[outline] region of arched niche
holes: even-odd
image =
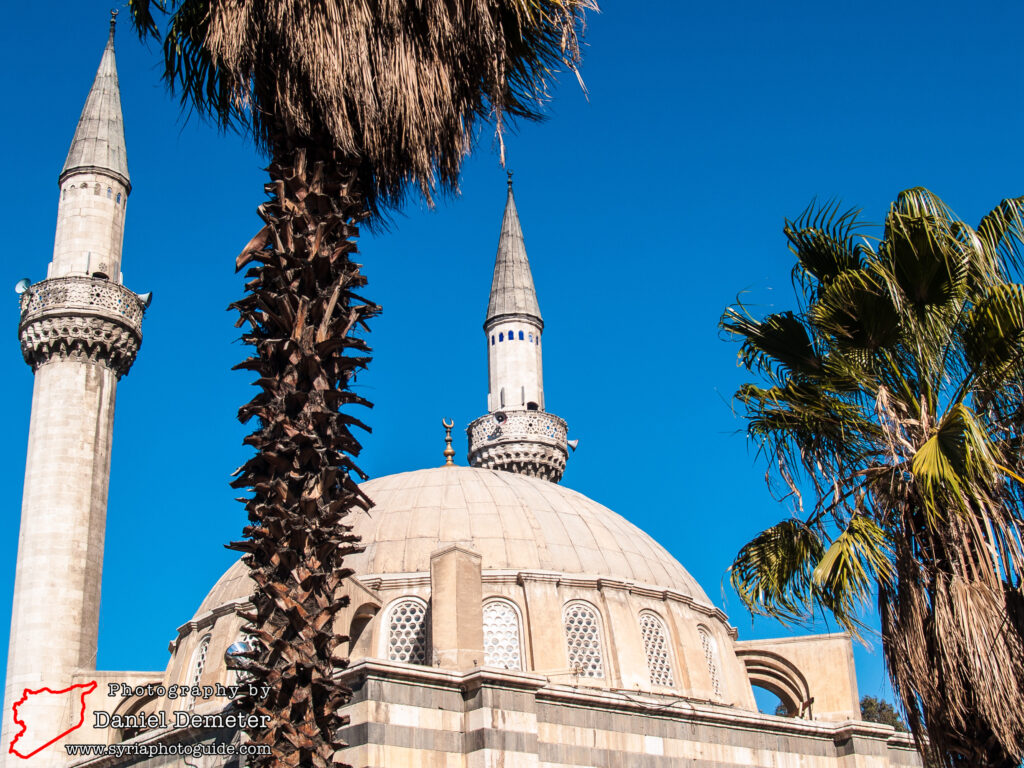
[[[764,650],[737,649],[737,657],[744,663],[751,685],[762,688],[776,695],[787,711],[787,716],[811,719],[813,714],[813,701],[807,680],[797,667],[779,654]]]

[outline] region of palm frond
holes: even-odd
[[[821,451],[821,455],[811,460],[816,463],[827,454],[834,456],[844,447],[847,452],[877,435],[877,428],[867,419],[861,406],[822,388],[809,384],[791,383],[781,387],[762,388],[750,383],[741,386],[735,397],[746,406],[749,433],[753,436],[771,438],[789,442],[809,450],[812,455]]]
[[[860,617],[874,593],[873,588],[878,581],[889,583],[892,578],[891,551],[885,532],[874,520],[864,514],[854,514],[846,527],[833,541],[813,571],[812,580],[816,592],[843,628],[858,638],[864,625]]]
[[[743,547],[737,555],[729,571],[731,583],[745,605],[755,614],[773,616],[787,623],[807,621],[812,616],[813,571],[825,551],[818,534],[799,520],[789,518],[764,531]]]
[[[154,7],[158,12],[165,12],[163,0],[129,0],[128,5],[135,29],[141,41],[150,38],[159,38],[160,34],[153,12]]]
[[[863,269],[845,271],[838,275],[822,290],[818,299],[808,313],[810,322],[835,339],[840,346],[872,351],[893,345],[901,334],[900,316],[891,298],[873,272]]]
[[[876,591],[887,665],[919,745],[945,767],[1017,765],[1024,756],[1024,576],[1024,349],[1024,285],[1007,282],[1020,268],[1024,198],[1005,201],[974,229],[958,219],[937,196],[919,187],[901,193],[888,212],[878,247],[860,249],[856,266],[836,268],[851,253],[844,237],[825,238],[811,225],[806,233],[787,221],[786,236],[794,253],[799,325],[821,365],[811,377],[781,363],[761,341],[762,324],[778,320],[722,319],[747,346],[739,356],[762,381],[742,384],[735,397],[744,404],[748,435],[772,463],[767,480],[783,479],[792,495],[814,490],[814,511],[808,522],[789,521],[766,530],[741,550],[730,572],[733,585],[751,610],[790,622],[818,606],[830,612],[849,632],[858,633],[865,604]],[[808,580],[811,553],[820,553]],[[811,206],[801,217],[823,216]]]
[[[400,203],[410,185],[430,201],[435,192],[455,190],[461,164],[476,136],[478,122],[494,124],[500,140],[508,120],[540,118],[559,70],[577,71],[585,11],[598,9],[594,0],[475,0],[454,4],[440,0],[412,0],[370,4],[348,0],[301,3],[261,0],[136,0],[130,5],[141,36],[158,34],[153,10],[166,16],[164,79],[187,103],[224,126],[236,126],[251,133],[260,147],[273,154],[282,134],[360,163],[360,181],[373,212]]]
[[[821,373],[822,365],[806,326],[793,312],[787,312],[770,315],[761,321],[755,320],[740,308],[729,307],[725,312],[719,326],[728,333],[743,338],[738,360],[749,370],[756,370],[772,376],[779,380],[788,374],[811,377]]]
[[[1024,243],[1024,196],[1004,200],[983,218],[976,229],[977,234],[985,246],[985,254],[991,256],[978,266],[976,272],[980,278],[989,275],[1004,279],[1010,279],[1013,274],[1019,274],[1024,267],[1024,253],[1021,248]]]
[[[969,247],[963,243],[944,204],[935,196],[925,190],[910,190],[903,193],[891,207],[885,223],[884,236],[878,252],[880,263],[888,269],[908,302],[919,310],[934,307],[943,307],[964,296],[967,286],[968,269],[971,263]]]
[[[981,298],[970,310],[966,319],[963,344],[965,358],[975,376],[976,382],[987,389],[998,389],[1008,376],[1024,377],[1024,286],[1017,284],[1000,284],[990,287]]]
[[[859,240],[861,223],[858,218],[860,212],[857,208],[840,212],[839,201],[832,200],[819,207],[813,202],[794,220],[786,220],[783,230],[789,242],[790,249],[798,259],[793,271],[794,282],[798,282],[813,293],[815,282],[821,286],[826,286],[837,276],[846,271],[860,268],[862,264],[863,249]]]

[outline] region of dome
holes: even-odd
[[[354,532],[361,538],[366,550],[344,561],[362,579],[380,575],[429,572],[431,553],[449,544],[460,544],[481,554],[483,570],[535,570],[609,578],[680,593],[710,608],[711,602],[692,576],[655,540],[621,516],[581,494],[548,481],[497,470],[450,466],[394,474],[369,481],[361,487],[376,504],[368,513],[360,511],[353,517]],[[248,597],[252,590],[245,567],[239,560],[224,574],[200,606],[197,617],[227,602]]]

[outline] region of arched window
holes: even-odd
[[[570,668],[577,671],[583,677],[600,678],[604,676],[601,631],[597,610],[589,604],[579,600],[566,604],[563,615],[569,663]]]
[[[651,611],[642,611],[640,615],[640,627],[652,685],[671,687],[675,685],[672,671],[670,647],[668,640],[668,633],[664,623],[658,615]]]
[[[699,626],[698,631],[708,670],[711,679],[713,691],[716,697],[721,697],[722,693],[721,675],[719,666],[717,645],[709,630],[705,627]]]
[[[99,183],[96,183],[94,189],[94,193],[95,195],[99,195],[101,191],[101,187]]]
[[[507,600],[493,599],[484,603],[483,612],[484,665],[513,670],[522,670],[521,633],[519,615],[515,606]]]
[[[112,198],[112,190],[109,186],[107,189],[107,198],[110,199]]]
[[[211,634],[208,633],[201,638],[197,647],[193,653],[189,669],[189,674],[187,680],[188,686],[195,686],[200,682],[205,668],[211,638]],[[194,696],[190,696],[187,702],[187,708],[191,709],[195,702]]]
[[[521,329],[518,333],[518,339],[520,340],[524,340],[524,333]]]
[[[503,342],[504,340],[504,333],[502,332],[500,332],[498,336],[498,340],[499,342]]]
[[[63,188],[61,195],[61,200],[66,199],[67,191],[66,187],[64,190]]]
[[[206,634],[200,641],[192,657],[188,682],[190,686],[198,684],[204,671],[209,647],[211,639],[211,634]]]
[[[388,613],[388,621],[387,656],[389,660],[423,665],[427,663],[427,604],[418,598],[405,598],[394,603]]]
[[[118,192],[116,196],[116,204],[120,206],[121,201],[122,193]]]
[[[533,333],[531,331],[528,335],[528,341],[531,343],[533,343],[534,339]]]
[[[495,336],[492,334],[490,338],[491,343],[492,347],[495,343]]]

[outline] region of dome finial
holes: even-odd
[[[111,9],[110,26],[109,38],[112,43],[115,34],[116,22],[116,18],[118,14],[118,10],[114,9]]]
[[[513,188],[513,170],[507,170],[507,183],[509,192],[511,193]]]
[[[455,455],[455,451],[452,446],[452,440],[451,431],[454,426],[454,421],[442,418],[442,424],[446,431],[445,441],[446,443],[446,447],[443,453],[446,459],[445,466],[455,466],[453,459]]]

